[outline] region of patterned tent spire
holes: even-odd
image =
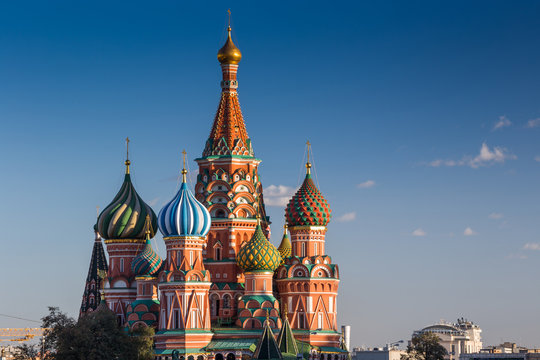
[[[282,355],[276,341],[269,324],[268,319],[265,323],[263,332],[256,349],[253,355],[252,359],[257,360],[279,360],[283,359]]]
[[[260,218],[257,219],[257,227],[252,237],[240,250],[237,255],[237,265],[245,271],[274,271],[280,264],[282,260],[278,250],[277,250],[273,244],[268,241],[263,232],[260,223]]]
[[[237,89],[238,85],[237,76],[238,63],[242,57],[240,51],[234,44],[231,37],[231,28],[229,25],[228,30],[228,36],[225,45],[218,51],[218,60],[220,61],[223,75],[223,79],[221,83],[222,90],[221,97],[215,117],[211,132],[203,152],[203,157],[214,156],[246,156],[253,157],[254,155],[250,140],[248,136],[238,98]]]
[[[287,304],[285,304],[285,309],[283,319],[283,325],[278,336],[277,341],[278,346],[282,354],[288,354],[296,356],[299,353],[297,343],[294,337],[290,324],[288,320],[287,311]]]
[[[291,199],[286,208],[285,214],[286,220],[289,226],[326,226],[330,220],[331,216],[331,210],[326,200],[316,186],[311,176],[311,164],[309,160],[310,148],[310,144],[308,140],[308,159],[306,165],[306,176],[302,184],[299,189]]]
[[[155,229],[157,225],[157,218],[154,212],[149,205],[145,203],[136,191],[131,181],[130,172],[130,166],[129,153],[128,151],[125,163],[126,171],[122,187],[113,200],[101,213],[98,218],[97,225],[97,229],[101,236],[107,240],[114,239],[126,239],[145,240],[145,231],[144,227],[146,215],[150,215],[152,222],[152,229]],[[127,146],[129,146],[129,138],[126,139]],[[151,232],[151,237],[155,236],[155,232]]]
[[[102,287],[102,283],[108,268],[107,261],[100,236],[95,226],[94,225],[95,239],[90,264],[85,286],[82,302],[80,310],[80,316],[90,311],[95,311],[100,303],[100,296],[99,292]]]

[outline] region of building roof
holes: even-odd
[[[253,360],[279,360],[283,359],[282,355],[269,325],[269,321],[266,321],[264,329],[261,337],[258,342],[257,347],[252,357]]]
[[[281,264],[282,260],[279,252],[272,243],[269,242],[263,232],[260,224],[260,220],[258,220],[258,224],[252,237],[239,251],[236,258],[238,266],[245,271],[273,271]]]

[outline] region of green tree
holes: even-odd
[[[55,360],[153,360],[153,329],[143,328],[137,329],[133,332],[129,332],[118,326],[115,314],[103,306],[96,311],[80,318],[77,323],[58,311],[58,308],[50,308],[50,315],[44,318],[51,329],[46,335],[46,344],[49,344],[48,353],[46,359]]]
[[[38,345],[32,345],[24,344],[16,347],[17,351],[13,358],[15,360],[34,360],[38,357],[39,353],[38,349]]]
[[[401,357],[401,360],[443,360],[445,355],[447,355],[447,351],[440,343],[440,338],[436,334],[432,333],[426,332],[412,338],[410,345],[407,348],[407,353]]]

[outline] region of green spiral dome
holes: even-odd
[[[97,225],[97,229],[100,235],[107,240],[118,239],[131,239],[144,241],[146,237],[145,230],[145,219],[148,214],[151,219],[151,238],[155,235],[155,229],[157,229],[157,219],[156,215],[149,205],[145,203],[135,190],[130,178],[130,174],[126,172],[124,181],[120,190],[113,200],[101,213],[98,218]]]

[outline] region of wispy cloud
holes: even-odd
[[[488,218],[489,217],[491,219],[501,219],[505,216],[501,213],[494,213],[496,212],[489,214]]]
[[[287,205],[290,199],[293,195],[296,190],[291,187],[283,185],[270,185],[264,189],[264,201],[265,205],[270,206],[278,206],[282,207]]]
[[[534,158],[536,162],[540,162],[540,155],[536,155],[538,156],[534,156],[536,157]]]
[[[494,147],[490,149],[488,145],[484,142],[481,146],[479,154],[473,157],[471,156],[465,156],[459,160],[444,160],[440,159],[434,160],[428,163],[428,166],[435,167],[445,166],[449,167],[462,166],[468,166],[472,168],[478,168],[484,166],[489,166],[498,163],[503,163],[507,160],[518,159],[515,155],[509,153],[507,149],[502,147]]]
[[[337,216],[337,221],[340,222],[348,222],[352,221],[356,219],[356,212],[348,212],[350,213],[346,213],[338,217]]]
[[[535,118],[537,119],[532,119],[527,122],[525,126],[527,128],[531,128],[540,127],[540,118]]]
[[[527,259],[527,256],[522,254],[510,254],[506,256],[506,258],[511,259],[515,259],[522,260]]]
[[[466,236],[472,236],[477,234],[478,233],[471,228],[472,227],[467,227],[464,231],[464,233],[462,233]]]
[[[500,116],[498,121],[494,124],[492,131],[494,131],[502,128],[507,127],[512,125],[512,122],[505,116]]]
[[[373,180],[368,180],[361,183],[357,184],[357,187],[360,188],[370,188],[376,185],[376,182]]]
[[[540,251],[540,243],[526,243],[523,247],[524,250],[527,250]]]
[[[152,208],[153,207],[157,205],[160,198],[159,197],[155,197],[157,198],[154,198],[149,201],[148,202],[148,206],[149,204]]]
[[[413,236],[417,236],[422,237],[427,235],[427,233],[421,228],[417,228],[419,229],[414,230],[412,233]]]

